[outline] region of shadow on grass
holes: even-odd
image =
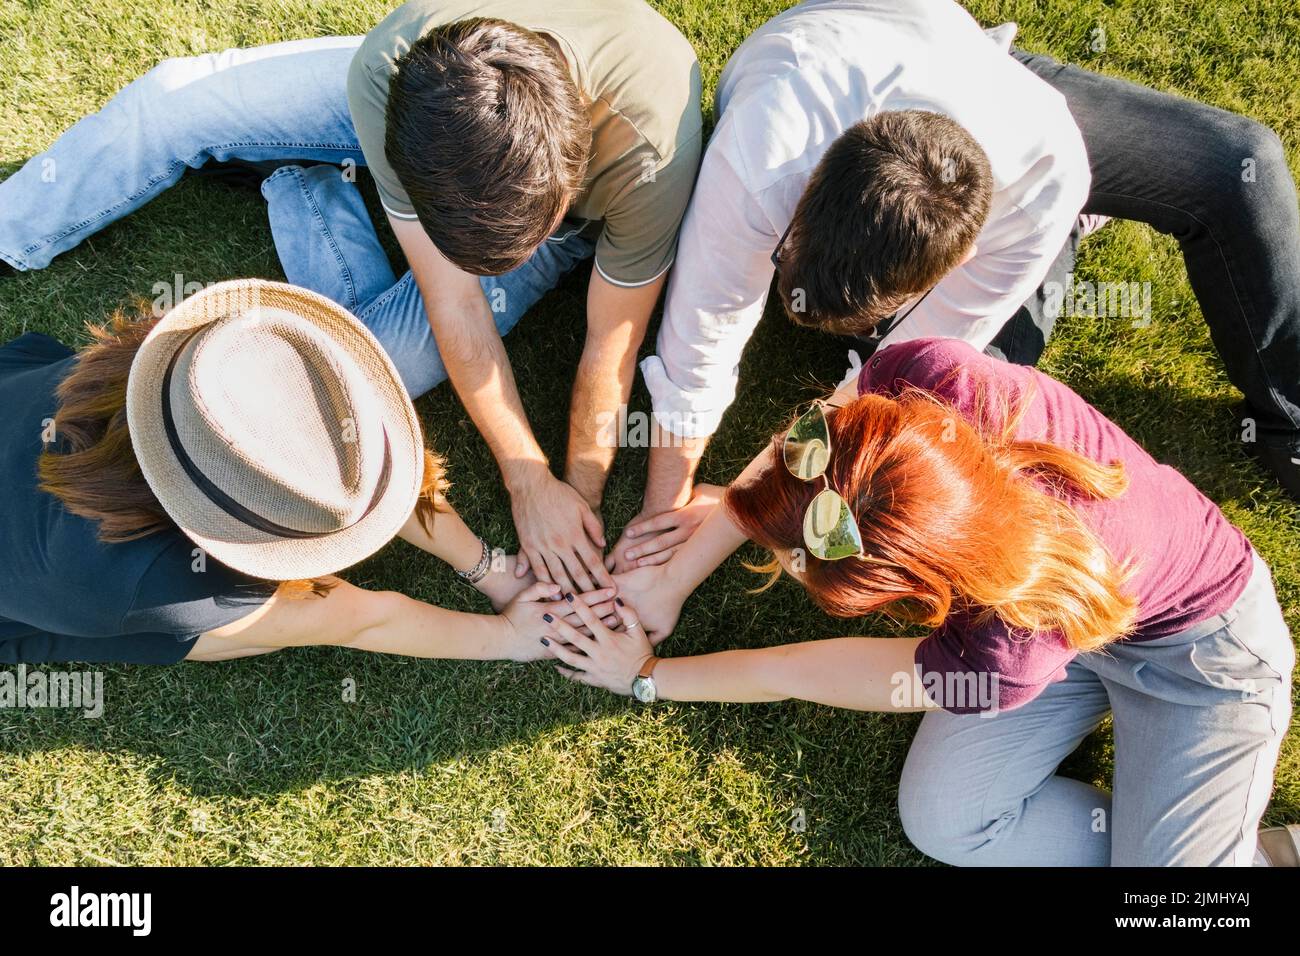
[[[169,668],[106,668],[106,715],[95,722],[64,713],[0,713],[0,750],[17,755],[81,748],[139,756],[159,783],[172,782],[194,795],[274,796],[328,781],[343,789],[365,777],[404,774],[527,744],[558,729],[627,712],[627,701],[567,684],[541,664],[523,665],[406,660],[328,649],[305,649],[227,664]],[[839,712],[800,702],[769,705],[667,705],[642,719],[669,719],[699,774],[724,754],[763,781],[772,810],[768,825],[801,831],[806,861],[821,864],[923,862],[902,835],[895,804],[898,778],[918,717]],[[22,308],[36,327],[67,337],[79,324],[177,271],[202,281],[256,274],[278,276],[260,202],[237,199],[221,186],[186,183],[13,290],[0,289],[0,304]],[[1248,502],[1267,480],[1236,448],[1237,414],[1230,401],[1195,398],[1115,372],[1086,382],[1079,389],[1161,459],[1181,469],[1214,500]],[[772,306],[742,361],[741,392],[701,466],[700,479],[722,483],[734,476],[798,405],[834,385],[844,371],[849,343],[794,327]],[[829,621],[789,581],[757,599],[744,593],[754,579],[732,561],[689,601],[668,653],[679,654],[865,632],[862,622]],[[570,276],[521,321],[506,343],[538,440],[554,461],[562,460],[571,380],[583,345],[587,267]],[[453,500],[469,522],[495,545],[514,546],[509,506],[491,455],[451,390],[444,385],[418,403],[430,442],[449,457]],[[433,560],[398,542],[348,575],[358,585],[399,590],[446,607],[483,611],[485,606]],[[611,476],[604,513],[612,538],[638,509],[647,450],[624,449]],[[619,787],[622,741],[613,738],[602,756],[600,798],[631,825],[646,817],[635,786]],[[1067,774],[1102,784],[1109,774],[1111,737],[1104,727],[1062,765]],[[224,242],[185,242],[207,217],[224,225]],[[1300,805],[1284,794],[1269,813],[1272,819],[1300,819]],[[648,411],[645,390],[638,385],[631,408]],[[53,310],[52,328],[39,325]],[[653,329],[642,352],[653,350]]]

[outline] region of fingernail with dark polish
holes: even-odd
[[[570,603],[573,603],[574,599],[574,595],[571,593],[566,593],[565,596],[565,600]]]
[[[551,646],[549,640],[545,638],[541,638],[540,641],[542,645],[547,646]]]
[[[548,613],[544,613],[543,618],[547,623],[554,623],[554,618]]]
[[[621,607],[625,606],[625,605],[621,598],[616,597],[615,600],[616,604]]]

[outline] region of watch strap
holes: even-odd
[[[654,670],[662,658],[652,655],[643,664],[637,676],[646,680],[651,677]]]

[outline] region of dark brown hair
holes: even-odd
[[[479,275],[500,275],[522,264],[555,228],[583,184],[591,141],[590,114],[561,57],[542,36],[502,20],[475,17],[438,27],[416,41],[400,59],[390,85],[386,116],[385,154],[414,207],[420,223],[441,254],[464,271]]]
[[[796,323],[840,334],[864,334],[895,312],[910,299],[929,290],[963,259],[987,219],[993,189],[991,169],[985,151],[961,125],[940,114],[916,110],[882,112],[847,129],[829,148],[814,171],[796,209],[790,229],[778,252],[778,290],[788,314]]]
[[[58,498],[70,513],[98,523],[98,538],[107,544],[131,541],[167,530],[178,530],[152,492],[139,467],[128,430],[125,403],[128,377],[135,354],[158,320],[150,316],[135,317],[119,312],[105,325],[88,326],[93,343],[81,350],[71,373],[60,383],[57,392],[59,406],[55,418],[55,442],[46,445],[37,462],[40,489]],[[426,450],[423,485],[416,513],[424,527],[431,532],[434,512],[441,509],[442,495],[447,486],[442,458]]]

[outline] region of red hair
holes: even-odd
[[[827,477],[857,516],[867,558],[826,562],[809,555],[798,579],[827,614],[850,618],[880,611],[902,621],[937,626],[955,609],[983,618],[993,614],[1018,632],[1058,631],[1076,650],[1093,650],[1133,630],[1137,603],[1124,589],[1127,574],[1086,526],[1071,503],[1071,497],[1113,498],[1128,486],[1121,463],[1105,466],[1051,443],[1014,439],[1021,410],[1001,416],[1006,425],[995,431],[970,423],[955,409],[927,392],[912,390],[893,398],[867,394],[839,409],[827,408],[832,451]],[[780,437],[776,439],[777,458],[752,481],[729,488],[725,500],[731,516],[754,542],[775,552],[803,549],[803,514],[823,483],[799,481],[780,462]],[[772,584],[781,570],[775,560],[755,570],[772,572]]]

